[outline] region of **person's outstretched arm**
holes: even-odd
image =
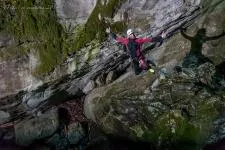
[[[225,32],[223,30],[223,33],[217,36],[211,37],[206,37],[206,41],[212,40],[216,40],[221,37],[225,36]]]
[[[185,33],[183,27],[181,30],[181,35],[185,38],[189,40],[193,40],[191,39],[193,38]]]
[[[160,36],[158,36],[151,38],[138,38],[137,41],[138,43],[143,44],[149,42],[162,42],[163,40],[166,36],[167,35],[163,32]]]
[[[106,33],[107,33],[115,40],[119,43],[122,44],[127,45],[128,40],[127,39],[127,38],[118,37],[115,33],[111,32],[110,28],[108,28],[106,29]]]

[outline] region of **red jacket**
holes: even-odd
[[[136,51],[136,56],[138,59],[139,60],[144,59],[144,57],[142,53],[141,48],[142,44],[149,42],[151,42],[154,40],[151,38],[137,38],[133,40],[132,41],[136,44],[135,53]],[[115,40],[119,43],[120,43],[126,46],[126,47],[129,52],[131,51],[129,45],[129,41],[131,41],[127,38],[117,37]],[[131,55],[132,59],[134,56]]]
[[[129,52],[132,59],[136,59],[140,60],[145,58],[144,57],[142,53],[141,48],[142,44],[149,42],[161,42],[163,37],[159,36],[152,38],[138,38],[132,39],[120,37],[117,37],[116,34],[112,33],[111,32],[111,36],[119,43],[125,45],[128,51]]]

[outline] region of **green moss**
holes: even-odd
[[[74,48],[76,43],[75,39],[77,39],[79,34],[82,33],[83,29],[84,29],[84,25],[80,24],[78,25],[76,25],[72,30],[72,35],[69,31],[67,35],[66,33],[64,37],[63,35],[64,46],[63,44],[63,51],[65,56],[69,55],[67,54],[71,54],[77,51]]]
[[[74,45],[74,50],[79,49],[83,47],[88,43],[95,39],[99,40],[100,42],[104,40],[106,36],[105,31],[105,30],[109,25],[103,20],[105,19],[99,20],[99,16],[100,14],[102,18],[105,17],[113,17],[113,15],[118,7],[119,7],[124,0],[110,0],[108,4],[103,4],[102,5],[101,0],[98,0],[96,6],[87,21],[83,30],[79,32],[77,38],[75,39],[76,43]],[[115,29],[115,31],[121,31],[126,27],[125,23],[123,23],[119,22],[119,23],[114,24],[112,29]]]
[[[158,147],[164,149],[164,148],[171,149],[183,148],[190,149],[199,145],[200,145],[200,139],[201,139],[200,135],[200,131],[199,127],[198,127],[193,124],[192,124],[187,120],[181,116],[176,114],[175,112],[172,112],[168,114],[164,114],[161,116],[159,118],[156,122],[153,129],[149,130],[146,130],[144,134],[143,133],[143,138],[158,145]]]
[[[196,111],[196,116],[194,121],[197,123],[194,123],[201,127],[201,136],[203,137],[207,137],[210,133],[212,129],[213,121],[215,120],[219,113],[214,105],[215,105],[213,101],[211,103],[209,99],[208,99],[203,102],[201,102],[198,106],[197,110]]]
[[[3,57],[7,59],[11,57],[26,55],[29,51],[29,49],[35,49],[39,57],[40,61],[40,65],[36,69],[34,73],[37,75],[43,75],[53,70],[55,66],[61,63],[65,57],[65,55],[62,55],[63,51],[63,38],[65,35],[61,26],[57,21],[56,13],[53,7],[53,1],[46,1],[26,0],[22,1],[16,0],[11,1],[4,1],[5,5],[7,4],[9,8],[16,8],[12,14],[12,9],[5,9],[5,15],[11,16],[3,23],[1,23],[1,29],[5,30],[11,34],[15,36],[17,47],[10,47],[8,53],[4,53]],[[26,44],[28,43],[34,43],[32,44]],[[26,46],[29,45],[29,47]]]
[[[114,32],[118,33],[122,33],[123,32],[126,27],[127,29],[127,26],[125,22],[123,21],[118,21],[120,22],[115,22],[114,25],[113,23],[111,27]]]
[[[136,124],[135,125],[130,127],[131,132],[132,130],[131,135],[132,133],[131,137],[138,138],[136,137],[140,138],[144,138],[145,140],[145,135],[146,137],[147,133],[149,133],[149,129],[147,129],[144,125]],[[152,141],[150,140],[148,139],[148,141]]]
[[[15,36],[17,46],[8,48],[7,53],[3,52],[0,53],[1,58],[7,59],[28,54],[30,49],[35,49],[40,59],[40,65],[36,69],[34,73],[36,75],[44,75],[50,72],[67,57],[67,55],[75,52],[90,42],[95,39],[98,43],[104,40],[106,36],[104,31],[109,24],[105,23],[104,18],[100,21],[98,16],[101,14],[102,18],[107,17],[112,17],[117,8],[124,0],[112,0],[107,4],[102,4],[100,0],[97,1],[97,5],[88,19],[87,23],[83,26],[78,26],[74,29],[77,34],[72,36],[64,32],[62,26],[57,22],[57,18],[56,13],[53,6],[53,0],[48,1],[26,0],[22,1],[18,0],[8,0],[4,1],[0,1],[1,5],[0,18],[6,18],[0,21],[0,30],[5,30],[9,33]],[[121,32],[125,27],[125,23],[119,22],[112,25],[116,32],[118,31]],[[88,57],[89,61],[93,56]],[[8,9],[10,8],[17,8],[15,9]],[[35,44],[26,44],[28,43],[33,43]],[[92,51],[88,53],[92,54]],[[28,45],[31,47],[26,47]]]
[[[155,126],[150,129],[149,129],[143,126],[138,125],[138,127],[136,126],[132,127],[132,129],[136,129],[134,131],[136,137],[139,137],[141,135],[142,138],[150,142],[157,143],[159,143],[160,148],[165,148],[173,149],[175,145],[176,148],[184,147],[188,146],[187,149],[190,149],[194,147],[200,147],[205,144],[204,142],[211,132],[213,120],[214,121],[218,115],[218,111],[216,109],[214,105],[213,100],[207,100],[205,101],[200,103],[196,109],[196,115],[190,120],[186,118],[182,117],[181,112],[177,111],[171,111],[170,113],[166,113],[159,116],[154,125]]]
[[[132,132],[132,137],[135,137],[139,139],[142,139],[155,144],[158,148],[162,149],[166,148],[167,149],[178,149],[182,148],[190,150],[197,147],[201,147],[204,143],[203,142],[207,136],[203,133],[206,131],[201,128],[205,124],[195,124],[189,120],[186,120],[188,119],[182,117],[179,111],[172,111],[174,112],[167,113],[160,116],[159,116],[157,121],[155,122],[154,127],[149,128],[144,125],[139,124],[133,125],[130,129]]]
[[[1,9],[0,14],[0,18],[4,18],[5,19],[0,19],[0,31],[6,28],[7,25],[9,21],[13,18],[12,13],[13,12],[9,9],[10,5],[9,3],[8,5],[8,3],[4,1],[0,1],[0,11]]]

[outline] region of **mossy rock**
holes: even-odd
[[[191,80],[178,75],[170,75],[167,79],[161,80],[160,84],[152,91],[150,89],[152,83],[158,78],[158,74],[152,75],[147,74],[140,76],[132,77],[123,81],[120,83],[114,83],[105,87],[94,90],[91,94],[86,97],[84,107],[86,116],[96,122],[107,133],[129,138],[135,140],[147,141],[155,144],[155,146],[161,149],[185,149],[190,150],[196,148],[201,148],[206,144],[206,140],[212,132],[213,123],[217,118],[222,116],[221,110],[224,109],[222,98],[223,94],[218,92],[217,94],[205,87],[201,93],[201,87],[197,87],[196,80]],[[205,92],[209,93],[208,96],[201,96]],[[221,107],[217,107],[219,102]]]

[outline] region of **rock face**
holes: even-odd
[[[57,15],[59,18],[61,23],[68,26],[71,25],[73,26],[79,24],[84,24],[87,20],[90,15],[96,4],[96,0],[59,0],[55,0]]]
[[[35,88],[42,84],[42,82],[30,74],[34,67],[35,68],[37,63],[35,63],[36,61],[34,54],[30,53],[29,57],[23,57],[17,58],[13,60],[3,60],[0,58],[0,85],[0,98],[17,93],[22,90],[28,90],[32,88]],[[0,32],[0,52],[5,54],[9,53],[7,47],[10,47],[15,46],[15,42],[14,38],[10,35],[4,32]]]
[[[0,124],[5,122],[9,121],[10,115],[10,114],[3,111],[0,111]]]
[[[196,37],[197,33],[202,29],[206,29],[206,35],[204,36],[210,37],[214,37],[218,36],[222,34],[224,30],[224,17],[219,15],[224,13],[225,9],[224,4],[224,2],[218,3],[221,1],[216,1],[212,2],[208,2],[205,7],[206,8],[202,8],[202,10],[209,13],[202,13],[199,15],[199,19],[196,19],[192,25],[188,27],[186,32],[185,33],[191,37]],[[183,36],[179,34],[174,36],[168,41],[160,48],[158,48],[149,55],[149,58],[155,62],[159,66],[170,68],[182,61],[186,54],[190,53],[189,52],[195,44]],[[213,40],[209,40],[202,43],[201,48],[199,48],[199,52],[200,52],[210,59],[216,64],[220,64],[224,60],[223,56],[224,50],[222,42],[223,41],[225,37],[221,36],[222,37]],[[208,10],[215,8],[216,8],[215,11],[210,11]],[[218,55],[218,52],[222,54],[223,55]]]
[[[178,73],[174,72],[162,75],[162,70],[159,74],[151,75],[147,74],[130,78],[121,82],[98,89],[95,90],[85,98],[84,110],[87,117],[91,119],[101,126],[104,131],[108,133],[137,140],[143,140],[155,143],[157,147],[178,148],[182,146],[188,149],[200,147],[207,143],[207,139],[213,130],[213,122],[218,118],[222,118],[224,114],[222,110],[224,109],[224,92],[225,86],[217,83],[223,83],[225,79],[217,80],[219,78],[216,74],[215,67],[210,63],[205,63],[195,68],[182,68],[182,71]],[[180,143],[188,143],[189,147],[184,146]],[[162,78],[163,75],[167,78]]]
[[[25,122],[21,122],[21,123],[16,125],[15,128],[16,143],[20,145],[26,145],[24,146],[30,145],[33,141],[42,139],[52,135],[57,129],[59,125],[58,119],[57,112],[53,111],[54,112],[51,112],[47,115],[41,116],[40,118],[31,120]]]
[[[69,124],[67,135],[65,136],[63,136],[59,134],[56,134],[50,138],[49,139],[47,142],[49,145],[54,145],[54,148],[57,149],[66,149],[70,146],[68,145],[75,145],[79,143],[82,138],[84,138],[85,134],[83,129],[79,123],[74,123],[70,125]]]
[[[42,144],[46,144],[51,146],[55,149],[59,149],[63,147],[67,147],[71,144],[72,145],[76,145],[85,136],[85,132],[83,128],[80,123],[76,123],[76,122],[69,124],[67,124],[65,120],[69,117],[65,115],[67,114],[61,114],[60,115],[59,110],[52,110],[40,115],[39,117],[29,120],[24,121],[14,126],[15,130],[15,136],[17,145],[28,146],[38,141],[42,141]]]
[[[111,54],[113,49],[117,49],[114,47],[107,47],[103,49],[100,49],[99,46],[95,47],[90,46],[80,51],[75,53],[77,54],[72,59],[68,59],[67,63],[62,64],[56,67],[54,71],[43,78],[38,78],[34,77],[34,73],[35,69],[41,61],[37,53],[32,53],[36,50],[29,50],[29,55],[20,58],[9,59],[8,61],[4,61],[0,59],[0,63],[1,75],[0,83],[2,83],[0,87],[0,92],[5,94],[0,96],[1,97],[15,93],[24,89],[34,90],[38,86],[44,83],[58,79],[67,74],[71,74],[75,71],[80,71],[80,69],[86,69],[86,62],[89,66],[93,66],[93,60],[98,65],[108,60],[100,60],[95,56],[101,56],[103,57]],[[177,17],[169,17],[166,22],[161,22],[166,18],[155,17],[155,14],[153,14],[153,10],[149,13],[149,8],[166,13],[165,9],[166,10],[170,11],[171,15],[182,9],[188,7],[190,7],[185,4],[181,5],[176,3],[176,4],[171,1],[164,3],[162,1],[158,2],[136,1],[129,1],[124,3],[118,11],[118,13],[114,16],[120,16],[122,12],[128,11],[129,18],[135,22],[139,22],[143,26],[148,26],[150,22],[151,22],[152,26],[157,26],[152,29],[151,35],[156,35],[158,33],[161,31],[161,26],[176,21]],[[55,0],[55,8],[57,13],[57,17],[59,18],[61,25],[66,27],[65,30],[70,34],[74,34],[73,26],[77,24],[84,24],[88,18],[95,7],[97,2],[96,0],[89,1],[73,0],[68,1],[60,0]],[[0,35],[1,51],[5,56],[5,51],[9,52],[9,56],[12,55],[10,50],[6,49],[7,46],[13,49],[20,48],[21,45],[17,43],[12,35],[9,36],[7,32]],[[180,24],[186,22],[196,15],[188,16],[188,14],[196,11],[192,5],[190,11],[184,11],[180,12],[180,15],[187,18],[180,21]],[[145,18],[156,18],[160,19],[161,24],[153,23],[153,25],[151,21],[147,22],[142,23],[139,19],[150,20]],[[22,47],[28,48],[34,43],[26,41],[22,43]],[[144,33],[146,29],[140,26],[143,31],[139,33]],[[102,1],[101,5],[109,2],[107,1]],[[73,49],[71,45],[73,44],[69,43],[69,49]],[[170,5],[174,6],[174,9],[166,9],[172,6]],[[131,9],[135,11],[130,12],[128,8],[133,8]],[[177,27],[170,29],[172,31]],[[148,37],[151,34],[147,33]],[[133,23],[127,23],[131,25]],[[88,61],[92,60],[92,62]]]
[[[121,6],[112,17],[114,18],[114,22],[121,21],[127,22],[129,28],[136,28],[138,32],[144,36],[154,36],[165,30],[171,37],[174,33],[174,32],[184,24],[189,23],[185,26],[189,26],[194,18],[197,18],[192,26],[188,28],[187,33],[194,36],[198,30],[204,27],[207,31],[207,36],[215,36],[221,34],[224,26],[224,18],[222,14],[224,14],[224,2],[217,1],[211,2],[200,2],[199,0],[193,1],[185,1],[177,0],[174,4],[174,1],[141,1],[135,0],[123,2]],[[1,97],[2,97],[16,93],[22,90],[33,90],[44,83],[56,80],[67,74],[82,72],[81,70],[91,70],[92,68],[87,66],[97,66],[111,59],[99,59],[98,55],[103,58],[104,57],[112,54],[112,51],[118,49],[116,46],[107,46],[102,49],[102,45],[94,46],[91,45],[86,48],[79,50],[74,57],[68,59],[67,62],[56,67],[53,72],[41,79],[34,76],[33,72],[40,62],[40,60],[34,52],[36,50],[30,50],[29,55],[6,61],[1,60],[0,66],[1,72],[0,87]],[[162,47],[156,48],[152,51],[147,53],[147,58],[155,62],[159,66],[172,67],[181,61],[190,48],[190,43],[179,35],[175,35],[166,43]],[[97,3],[95,0],[89,1],[69,0],[71,1],[55,0],[57,14],[61,21],[62,26],[69,26],[70,22],[74,22],[71,24],[81,23],[85,23]],[[215,41],[205,42],[202,50],[202,52],[219,64],[222,59],[224,46],[223,37]],[[1,49],[0,51],[4,53],[5,50],[9,51],[6,47],[16,48],[14,37],[6,33],[1,33],[0,37]],[[33,44],[28,42],[29,43],[24,44],[25,47]],[[147,43],[144,48],[148,49],[149,45]],[[203,13],[199,13],[202,6]],[[102,1],[102,3],[109,3],[106,1]],[[115,53],[120,55],[121,51]],[[70,30],[66,32],[74,32]],[[98,85],[102,85],[99,81]],[[216,11],[209,11],[213,9]]]
[[[224,138],[223,131],[224,125],[223,121],[224,97],[224,62],[225,47],[223,34],[225,17],[225,1],[219,0],[212,1],[208,0],[203,1],[199,0],[166,0],[151,1],[143,0],[134,0],[130,1],[123,1],[110,18],[103,18],[107,21],[117,23],[125,22],[129,28],[136,28],[139,36],[157,36],[162,30],[169,34],[162,45],[153,43],[142,45],[146,58],[156,64],[156,74],[152,75],[146,74],[134,77],[131,70],[129,56],[124,52],[123,48],[112,42],[107,41],[100,44],[96,41],[93,41],[80,50],[73,50],[73,43],[70,43],[74,36],[69,37],[66,50],[74,52],[68,59],[64,59],[48,74],[40,78],[34,75],[34,71],[40,62],[36,49],[30,49],[29,45],[34,43],[33,38],[27,41],[22,38],[19,42],[10,34],[0,31],[0,55],[4,54],[10,58],[11,52],[16,53],[12,60],[0,57],[0,124],[6,123],[10,120],[17,121],[29,117],[38,117],[40,110],[48,108],[53,104],[87,95],[84,108],[86,116],[102,127],[105,132],[137,140],[142,140],[155,143],[156,147],[168,147],[174,144],[179,148],[179,143],[185,142],[190,143],[191,148],[200,147],[206,143],[211,143]],[[84,25],[99,1],[55,0],[56,11],[60,22],[69,36],[76,34],[73,27],[80,23]],[[45,118],[37,118],[15,126],[17,142],[23,145],[30,144],[34,140],[43,138],[55,132],[58,125],[57,121],[52,124],[52,115]],[[81,133],[75,135],[83,135],[83,131],[78,124],[74,124],[70,127],[71,131],[70,139],[74,137],[73,133]],[[66,51],[59,49],[54,49],[54,43],[47,43],[46,51],[53,45],[53,53],[59,52],[60,57]],[[23,56],[17,55],[17,48],[26,48],[28,47]],[[56,135],[48,143],[57,143],[60,136]],[[101,6],[115,1],[101,0]],[[178,33],[182,27],[187,28],[183,35]],[[25,130],[34,123],[34,129]],[[55,19],[51,25],[58,26]],[[104,14],[96,14],[100,18],[104,17]],[[44,57],[49,58],[48,54],[44,53]],[[175,72],[171,71],[177,65]],[[47,36],[43,41],[49,40]],[[60,36],[60,40],[66,38]],[[158,71],[162,67],[167,68]],[[202,29],[206,32],[201,34]]]
[[[158,32],[155,30],[157,30],[162,27],[169,23],[171,23],[171,20],[175,21],[182,17],[182,16],[186,15],[199,6],[200,2],[201,1],[192,1],[188,0],[186,1],[180,0],[176,0],[175,2],[172,0],[166,0],[168,1],[160,0],[155,0],[149,1],[143,0],[141,1],[135,0],[133,1],[126,1],[121,7],[118,11],[114,18],[117,21],[125,20],[129,22],[133,28],[138,28],[147,30],[151,30],[151,32]]]

